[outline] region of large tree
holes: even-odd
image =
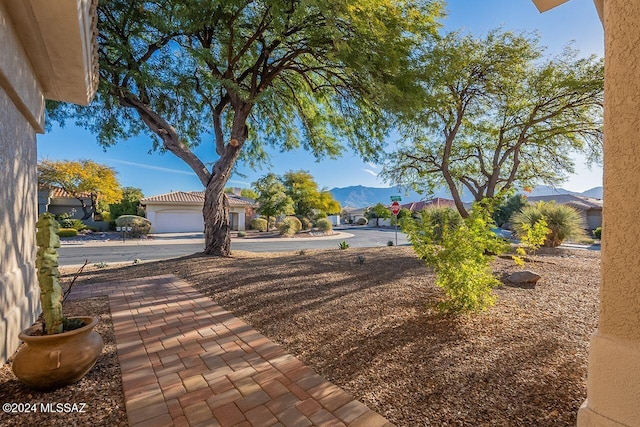
[[[461,215],[466,218],[468,214],[460,193],[466,189],[476,201],[505,194],[515,185],[558,184],[574,169],[573,153],[585,151],[591,160],[599,160],[602,142],[603,62],[594,57],[580,58],[569,48],[554,59],[542,60],[542,50],[535,37],[494,30],[482,39],[455,33],[447,34],[424,53],[422,82],[425,89],[425,96],[414,113],[404,115],[401,126],[405,141],[389,157],[383,175],[393,182],[410,186],[427,193],[443,186],[449,189]]]
[[[59,160],[61,161],[42,160],[37,167],[39,185],[47,187],[59,187],[66,191],[70,196],[80,201],[83,212],[83,220],[90,219],[95,212],[98,201],[107,204],[119,202],[122,197],[122,190],[116,176],[116,172],[110,167],[96,163],[90,160],[70,161]],[[90,206],[85,202],[88,197],[91,202]]]
[[[141,215],[140,201],[144,196],[142,191],[140,188],[132,187],[124,187],[122,190],[122,199],[117,203],[113,204],[109,204],[109,211],[112,221],[122,215]]]
[[[267,218],[267,229],[269,228],[270,218],[280,215],[289,215],[294,213],[293,201],[286,193],[286,189],[279,177],[273,173],[269,173],[256,181],[252,185],[257,195],[256,201],[258,205],[257,212]]]
[[[80,123],[95,131],[101,144],[107,146],[143,132],[154,136],[154,148],[172,152],[191,167],[204,186],[205,253],[226,256],[230,253],[228,205],[223,189],[240,157],[251,166],[266,160],[266,146],[292,149],[303,146],[319,158],[338,155],[348,146],[366,158],[375,158],[382,145],[386,128],[385,111],[402,105],[403,99],[414,92],[414,80],[405,73],[415,48],[435,31],[441,8],[440,0],[254,0],[213,1],[209,0],[104,0],[99,3],[100,83],[97,101],[80,116]],[[211,164],[196,156],[191,148],[206,140],[212,143]]]
[[[321,212],[325,214],[338,214],[342,211],[340,205],[329,191],[325,189],[320,189],[314,178],[308,171],[301,170],[299,171],[288,171],[282,178],[288,196],[293,200],[294,208],[296,214],[310,218],[316,214]]]

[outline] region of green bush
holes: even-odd
[[[597,227],[597,228],[593,230],[593,235],[595,239],[601,239],[602,231],[602,227]]]
[[[513,215],[518,212],[527,204],[526,199],[523,195],[519,194],[513,196],[502,202],[497,206],[492,216],[495,223],[498,227],[501,227],[508,222]]]
[[[586,238],[586,234],[583,228],[584,224],[582,216],[572,207],[551,202],[545,202],[541,201],[534,204],[523,207],[521,211],[513,215],[511,219],[516,236],[520,238],[526,235],[527,231],[522,224],[527,224],[531,228],[542,218],[546,221],[549,232],[543,246],[548,247],[557,247],[564,241],[568,239],[577,240]]]
[[[250,221],[250,228],[261,232],[267,231],[267,220],[264,218],[256,218]]]
[[[326,218],[317,219],[316,226],[319,230],[324,232],[327,233],[332,231],[332,223]]]
[[[301,221],[297,218],[292,216],[288,216],[283,218],[277,226],[279,230],[281,235],[292,236],[301,231],[302,227]]]
[[[61,219],[58,221],[60,225],[61,228],[71,228],[80,231],[87,229],[87,227],[80,219],[66,218],[65,219]]]
[[[463,221],[461,216],[455,209],[447,207],[435,207],[422,210],[419,214],[419,221],[424,225],[422,226],[431,230],[431,235],[433,239],[433,243],[439,243],[447,232],[447,231],[459,228]]]
[[[340,250],[344,250],[348,249],[350,245],[345,241],[343,241],[339,243],[338,246]]]
[[[116,226],[121,227],[132,227],[131,234],[134,237],[138,237],[142,235],[146,235],[149,233],[151,226],[151,222],[145,218],[133,215],[122,215],[116,219]]]
[[[237,237],[242,238],[242,237],[246,237],[246,232],[244,231],[238,231],[237,236]]]
[[[363,218],[360,218],[356,221],[357,225],[362,225],[360,226],[366,225],[368,224],[368,220],[366,218],[362,217]]]
[[[422,219],[403,221],[403,231],[406,232],[416,254],[435,270],[436,276],[436,285],[442,288],[446,298],[437,306],[442,312],[459,313],[484,310],[495,303],[493,288],[500,285],[499,280],[493,276],[490,266],[494,256],[488,254],[500,254],[507,250],[508,244],[491,232],[490,228],[493,224],[490,207],[475,203],[469,217],[461,221],[457,227],[450,223],[438,229],[429,222]]]
[[[313,225],[312,221],[308,218],[304,216],[297,216],[297,217],[301,222],[302,226],[302,230],[307,230],[311,229]]]
[[[60,228],[58,233],[59,237],[74,237],[78,235],[78,233],[76,229],[74,228]]]

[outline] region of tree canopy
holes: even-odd
[[[109,211],[112,221],[122,215],[132,215],[143,216],[140,206],[140,201],[144,196],[142,191],[140,188],[132,187],[124,187],[122,190],[122,199],[117,203],[113,204],[109,204]]]
[[[271,217],[275,217],[279,215],[289,215],[294,213],[293,201],[286,193],[286,189],[278,176],[270,172],[256,181],[252,185],[257,195],[256,201],[258,205],[257,212],[267,218],[267,229],[268,229]]]
[[[186,162],[195,172],[205,188],[205,254],[228,255],[230,251],[228,205],[223,189],[239,157],[251,166],[266,161],[269,145],[287,150],[303,147],[319,158],[337,156],[348,146],[366,159],[375,158],[380,151],[388,125],[385,113],[401,106],[416,90],[415,80],[407,71],[416,48],[436,32],[442,7],[440,0],[332,0],[230,0],[222,2],[199,0],[106,0],[99,3],[100,84],[97,99],[89,108],[79,110],[78,122],[96,133],[100,144],[107,146],[142,133],[152,136],[154,148],[171,152]],[[211,159],[201,159],[191,150],[203,141],[212,142]],[[55,109],[53,115],[64,119],[65,111]]]
[[[316,213],[321,213],[329,215],[334,214],[340,214],[341,210],[340,204],[336,201],[331,193],[325,189],[320,190],[312,175],[306,171],[301,170],[299,171],[290,171],[285,174],[282,179],[287,194],[293,202],[294,210],[297,215],[305,216],[310,218],[314,217]]]
[[[84,215],[82,219],[87,219],[91,218],[99,201],[108,204],[118,202],[122,197],[122,190],[116,176],[115,170],[107,166],[99,164],[90,160],[70,161],[59,160],[61,161],[42,160],[37,167],[39,185],[47,187],[59,187],[66,191],[70,196],[80,201]],[[91,206],[85,203],[86,198],[90,198]]]
[[[388,158],[383,175],[389,180],[429,193],[443,185],[450,190],[458,210],[465,218],[468,214],[461,200],[461,192],[465,189],[478,201],[504,194],[515,185],[558,184],[574,170],[573,152],[585,152],[591,161],[600,161],[602,141],[602,112],[604,79],[603,62],[595,57],[579,58],[577,52],[567,48],[555,58],[544,60],[536,37],[494,30],[482,39],[451,32],[426,49],[422,57],[422,82],[426,94],[415,111],[402,116],[401,126],[404,142]]]

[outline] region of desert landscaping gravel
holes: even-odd
[[[320,373],[399,426],[575,426],[577,410],[586,397],[587,352],[589,336],[596,330],[600,258],[598,251],[560,250],[536,257],[524,267],[542,275],[534,290],[506,284],[496,290],[497,304],[483,313],[458,317],[441,315],[433,308],[443,294],[434,285],[434,276],[407,246],[364,249],[330,250],[264,254],[237,252],[227,259],[193,256],[158,262],[98,269],[91,266],[76,285],[166,274],[180,276]],[[83,381],[50,394],[37,394],[22,387],[13,378],[8,364],[0,369],[0,398],[4,401],[85,401],[92,413],[47,418],[48,425],[125,425],[117,362],[113,346],[100,357],[97,367]],[[34,425],[44,423],[31,415],[0,415],[0,425]],[[102,322],[99,332],[113,338],[104,300],[93,300],[90,308],[99,311]],[[493,266],[495,275],[501,277],[520,268],[509,259],[497,259]]]

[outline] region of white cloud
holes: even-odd
[[[374,176],[375,177],[379,176],[377,175],[379,174],[374,171],[367,169],[362,169],[362,171],[366,172]]]
[[[370,162],[365,163],[373,169],[379,169],[380,167],[380,166]]]
[[[109,159],[111,162],[123,164],[137,167],[146,169],[155,170],[172,173],[178,174],[191,175],[195,175],[195,173],[191,171],[187,171],[167,168],[156,166],[140,163],[126,161],[114,159]]]

